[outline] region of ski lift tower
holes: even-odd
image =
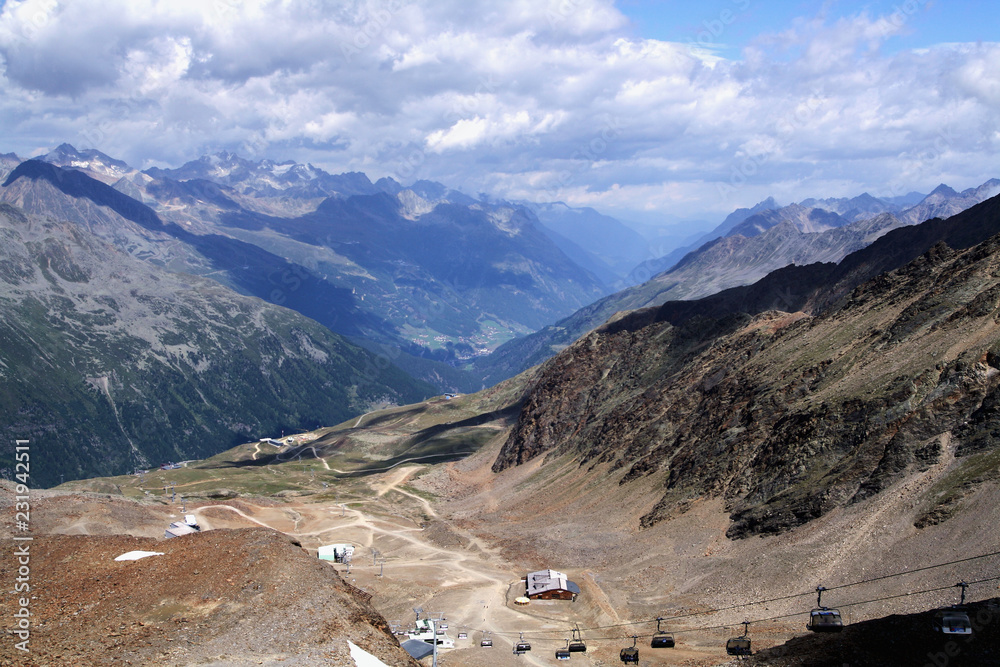
[[[432,637],[432,667],[437,667],[438,644],[437,639],[437,630],[435,622],[435,619],[429,617],[426,619],[430,625]],[[423,611],[422,607],[413,608],[413,610],[416,614],[416,621],[420,621],[420,615]]]

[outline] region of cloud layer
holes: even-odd
[[[296,159],[336,171],[361,170],[376,178],[387,174],[405,182],[427,177],[473,193],[590,205],[627,215],[723,213],[773,194],[786,201],[812,196],[900,194],[944,182],[963,188],[997,175],[996,157],[1000,145],[1000,43],[959,43],[888,54],[885,45],[925,3],[909,0],[890,15],[806,16],[757,39],[735,59],[724,59],[711,47],[740,21],[741,0],[724,16],[705,16],[706,33],[683,44],[636,38],[627,18],[604,0],[409,1],[293,2],[270,0],[26,0],[5,3],[0,14],[0,149],[27,155],[67,141],[81,148],[96,148],[138,166],[177,164],[223,148],[256,158]]]

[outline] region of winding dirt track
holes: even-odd
[[[232,513],[242,520],[296,537],[306,546],[348,541],[358,547],[350,571],[340,564],[336,566],[349,581],[365,576],[365,587],[381,585],[376,575],[384,566],[384,576],[401,582],[412,580],[435,581],[435,589],[447,591],[447,612],[452,636],[460,630],[469,632],[469,642],[463,647],[478,646],[478,633],[484,629],[493,633],[495,648],[488,654],[494,663],[502,662],[513,646],[513,637],[530,626],[523,611],[505,606],[508,590],[516,583],[519,575],[494,565],[499,555],[472,536],[461,536],[476,549],[441,546],[425,537],[424,528],[415,526],[408,519],[382,515],[375,517],[358,508],[300,503],[272,507],[256,506],[245,500],[253,509],[248,511],[226,504],[204,505],[191,510],[205,530],[213,527],[212,510]],[[379,498],[395,492],[417,504],[426,516],[437,519],[438,515],[428,500],[401,488],[422,467],[411,465],[400,468],[369,483]],[[539,654],[526,653],[518,658],[519,664],[544,665],[550,663]],[[378,568],[359,550],[370,549],[385,561]],[[437,603],[432,592],[429,609]]]

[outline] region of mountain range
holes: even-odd
[[[537,219],[524,207],[503,203],[482,203],[433,183],[419,182],[407,189],[386,178],[373,185],[363,174],[330,175],[311,166],[247,161],[227,153],[195,161],[174,170],[152,169],[142,173],[96,151],[78,151],[65,144],[42,158],[21,163],[8,173],[0,197],[32,213],[76,221],[126,251],[175,270],[209,276],[237,290],[297,309],[335,331],[395,357],[411,372],[439,384],[442,389],[470,389],[469,380],[449,366],[429,364],[419,358],[452,363],[484,353],[508,338],[530,332],[606,293],[599,279],[569,259],[541,230]],[[117,216],[107,212],[111,201],[117,202]],[[74,172],[75,176],[60,176],[58,170]]]
[[[83,375],[61,378],[90,416],[103,409],[103,432],[93,440],[101,455],[83,452],[66,457],[59,473],[80,476],[208,453],[249,434],[346,418],[379,403],[396,403],[438,391],[467,391],[494,384],[552,356],[619,312],[719,293],[787,266],[836,261],[926,213],[959,211],[997,190],[997,180],[959,194],[943,186],[904,211],[862,217],[880,208],[904,205],[864,196],[850,200],[825,200],[775,208],[774,199],[733,213],[716,230],[724,233],[689,253],[673,268],[645,282],[599,300],[608,285],[581,263],[613,279],[643,250],[640,237],[596,211],[556,204],[532,206],[476,199],[424,180],[405,187],[388,178],[372,183],[363,173],[332,175],[309,165],[246,160],[230,153],[204,157],[174,169],[137,170],[97,151],[79,151],[65,144],[40,159],[22,161],[14,155],[2,156],[3,182],[0,193],[13,237],[26,235],[18,226],[50,225],[46,244],[67,237],[59,256],[79,255],[73,266],[121,265],[119,274],[141,276],[136,287],[125,288],[110,274],[88,270],[80,282],[109,284],[139,303],[77,318],[72,312],[97,313],[85,290],[74,293],[55,280],[33,280],[33,293],[12,282],[4,287],[11,320],[29,322],[29,330],[7,334],[21,346],[7,366],[14,370],[37,355],[68,354]],[[208,313],[220,306],[188,303],[138,342],[132,325],[148,315],[145,302],[193,301],[202,292],[224,300],[253,297],[309,319],[291,329],[342,335],[306,344],[280,342],[290,359],[241,351],[234,333],[176,343],[204,355],[183,364],[156,351],[195,309]],[[310,395],[303,408],[288,406],[294,394],[259,380],[287,361],[307,358],[314,348],[354,369],[331,381],[332,370],[300,367],[292,386],[336,386],[327,397]],[[236,389],[225,401],[199,389],[200,400],[148,406],[126,424],[117,406],[139,404],[153,385],[194,387],[205,380]],[[31,392],[12,384],[6,392],[28,401],[8,428],[24,430],[61,394],[41,380]],[[63,304],[80,346],[49,351],[34,333],[64,326],[53,303]],[[12,266],[43,262],[35,239],[9,246]],[[62,405],[63,416],[45,426],[84,439],[84,420]],[[169,444],[135,433],[135,423],[154,423],[184,435]],[[365,394],[351,378],[374,364],[389,375]],[[794,307],[801,291],[796,283],[768,302],[776,308]],[[248,353],[258,369],[236,381],[228,376],[248,362],[239,355]],[[236,415],[245,408],[256,420],[208,417],[214,413]],[[158,369],[140,382],[130,376],[133,368]],[[191,425],[210,423],[213,445]],[[248,330],[249,337],[274,333],[269,325]],[[116,359],[108,340],[122,340]],[[50,304],[43,312],[30,305],[36,302]],[[517,333],[525,335],[490,350]],[[275,406],[258,411],[257,401]],[[368,350],[364,356],[347,341]]]
[[[942,185],[915,204],[896,213],[882,212],[871,218],[863,218],[860,204],[875,199],[867,195],[849,200],[825,200],[822,204],[830,208],[807,208],[804,203],[781,207],[770,198],[749,209],[735,210],[698,248],[688,252],[670,268],[636,285],[602,298],[538,332],[508,342],[489,355],[475,360],[476,369],[486,385],[522,371],[548,358],[619,312],[663,304],[669,301],[697,299],[736,286],[749,284],[782,267],[820,262],[837,262],[894,229],[932,218],[953,215],[1000,193],[1000,180],[992,179],[980,186],[958,193]],[[876,200],[881,204],[869,206],[867,211],[898,206],[884,200]],[[850,212],[853,221],[830,210],[835,208]],[[912,201],[912,196],[901,201]]]

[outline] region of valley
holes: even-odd
[[[910,1],[660,3],[619,0],[445,2],[0,0],[0,514],[0,667],[544,667],[562,662],[587,667],[1000,667],[1000,48],[997,3]]]
[[[393,635],[416,621],[415,608],[446,623],[456,647],[441,650],[441,665],[549,664],[571,638],[586,641],[588,650],[571,658],[580,664],[614,665],[623,647],[640,646],[642,664],[725,665],[727,640],[748,631],[759,664],[885,664],[879,656],[889,627],[904,627],[909,656],[935,655],[949,645],[930,625],[934,610],[957,603],[957,581],[984,618],[958,664],[979,665],[999,650],[993,616],[1000,593],[1000,478],[994,425],[1000,387],[1000,199],[991,199],[950,218],[894,230],[840,262],[784,268],[751,285],[616,315],[538,366],[477,393],[450,393],[412,402],[382,400],[378,389],[337,425],[245,442],[222,453],[129,475],[74,480],[31,493],[35,586],[31,600],[38,643],[34,664],[287,665],[347,661],[352,644],[393,665],[413,665]],[[85,305],[88,281],[104,286],[117,278],[103,273],[135,262],[77,231],[75,245],[35,244],[59,226],[2,208],[18,262],[10,282],[24,292],[52,283]],[[358,351],[288,311],[273,311],[292,318],[282,364],[261,366],[271,386],[289,386],[331,408],[341,405],[327,379],[296,378],[291,350],[321,361],[339,344],[345,356]],[[576,599],[519,601],[528,572],[563,572]],[[805,623],[820,586],[848,626],[835,638],[806,636]],[[347,543],[356,549],[350,566],[319,561],[319,547]],[[166,527],[190,514],[202,531],[164,541]],[[674,649],[649,648],[659,621],[677,640]],[[347,365],[348,397],[373,383]],[[113,557],[138,548],[163,554],[123,565]],[[146,428],[148,442],[167,443],[177,428]],[[3,483],[0,503],[13,512],[17,488]],[[59,452],[45,447],[33,461],[44,467]],[[18,535],[5,525],[0,539],[9,551]],[[152,354],[177,341],[150,336]],[[13,577],[11,559],[0,561],[0,578]],[[142,314],[142,299],[119,310]],[[533,647],[519,656],[512,649],[524,640]]]
[[[781,535],[735,540],[725,537],[731,521],[722,499],[701,498],[652,528],[641,529],[641,517],[656,504],[659,479],[653,476],[625,486],[617,484],[624,472],[605,464],[581,466],[570,457],[533,461],[497,475],[490,471],[512,422],[504,407],[517,401],[533,378],[521,378],[491,391],[375,412],[336,427],[283,438],[281,446],[252,442],[207,460],[133,476],[78,481],[37,493],[35,525],[40,535],[69,535],[160,537],[166,524],[186,513],[196,516],[204,532],[159,543],[199,549],[197,540],[234,530],[265,527],[289,536],[313,557],[322,544],[351,543],[356,547],[351,565],[322,563],[372,599],[371,604],[394,627],[412,627],[415,607],[442,617],[456,646],[439,653],[439,665],[549,665],[578,626],[588,650],[571,658],[577,664],[617,664],[619,650],[638,636],[642,665],[728,665],[724,645],[748,619],[755,652],[781,649],[791,638],[802,637],[818,584],[832,590],[823,600],[840,608],[849,627],[892,614],[921,612],[956,601],[955,580],[978,581],[968,589],[972,602],[999,597],[1000,535],[981,529],[1000,521],[1000,483],[983,483],[963,501],[963,512],[937,526],[914,528],[930,490],[958,466],[951,443],[935,467],[907,476],[879,495],[838,510]],[[255,664],[256,656],[238,651],[231,632],[205,641],[189,634],[189,645],[162,644],[158,664]],[[577,601],[537,601],[516,605],[526,572],[547,568],[562,570],[582,589]],[[648,645],[660,616],[677,641],[676,648],[652,650]],[[177,619],[191,619],[194,611],[182,603],[151,623],[171,633]],[[456,456],[455,442],[480,442],[473,454],[442,463],[417,463],[406,458]],[[279,627],[300,625],[317,610],[292,602]],[[92,664],[112,664],[113,656],[141,655],[140,646],[91,653]],[[46,640],[68,647],[88,633],[80,627],[52,633]],[[282,664],[313,664],[286,648],[271,657]],[[511,652],[522,633],[533,649],[519,657]],[[469,415],[499,415],[469,426]],[[798,650],[811,657],[817,649],[806,644]],[[479,646],[483,636],[493,639],[492,649]]]

